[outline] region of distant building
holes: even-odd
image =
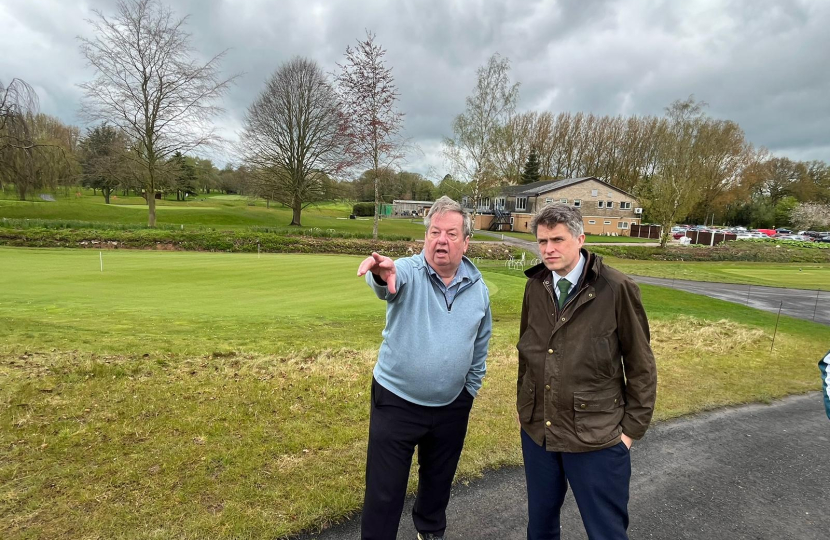
[[[631,224],[641,224],[642,209],[638,198],[595,177],[583,177],[559,180],[541,181],[529,184],[503,187],[500,194],[494,197],[481,198],[475,208],[477,212],[475,228],[507,231],[530,232],[530,220],[544,205],[554,202],[559,202],[580,208],[583,216],[585,234],[607,234],[628,235]],[[473,209],[471,201],[466,199],[462,201],[468,208]]]
[[[401,200],[400,200],[393,200],[392,207],[392,217],[400,217],[413,216],[422,217],[426,215],[426,214],[434,203],[434,201]]]

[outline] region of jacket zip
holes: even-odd
[[[461,292],[471,287],[481,278],[471,279],[469,284],[463,287],[459,288],[454,297],[453,302],[459,296]],[[445,300],[445,304],[447,308],[448,313],[451,313],[452,303],[448,303],[446,295],[442,290],[442,294]]]

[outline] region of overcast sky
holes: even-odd
[[[370,30],[377,34],[377,42],[384,46],[400,92],[400,110],[405,113],[405,132],[423,151],[412,154],[404,168],[439,178],[447,171],[441,152],[441,138],[451,134],[451,119],[464,110],[464,100],[475,84],[475,72],[495,51],[511,59],[511,80],[520,82],[519,110],[592,113],[602,115],[659,115],[671,101],[691,95],[708,103],[710,116],[739,122],[752,144],[768,148],[774,153],[799,160],[830,159],[830,0],[618,0],[526,1],[400,0],[387,2],[368,0],[168,0],[177,14],[190,14],[188,27],[197,50],[206,57],[230,48],[222,67],[226,73],[245,72],[225,99],[226,114],[216,120],[225,138],[236,140],[246,108],[263,88],[265,80],[285,61],[297,55],[313,58],[328,72],[334,71],[346,48]],[[14,76],[25,80],[38,91],[42,111],[77,125],[81,93],[76,84],[93,78],[78,50],[77,36],[92,37],[88,22],[94,8],[113,15],[115,0],[0,0],[0,80],[7,84]],[[230,158],[213,155],[220,165]]]

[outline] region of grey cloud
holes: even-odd
[[[371,29],[385,48],[401,95],[400,108],[406,115],[406,134],[423,147],[424,154],[411,157],[408,165],[422,172],[440,162],[440,139],[450,133],[451,118],[460,113],[475,82],[475,71],[495,51],[511,59],[513,81],[521,81],[519,109],[622,114],[659,114],[672,101],[692,94],[710,104],[709,114],[738,122],[754,144],[801,159],[830,159],[830,133],[825,127],[830,119],[830,73],[826,69],[830,44],[830,4],[821,0],[694,2],[647,0],[537,1],[440,0],[387,2],[376,1],[173,0],[169,3],[178,14],[190,14],[189,27],[195,47],[204,58],[229,48],[222,65],[225,73],[245,72],[225,99],[226,116],[216,121],[226,136],[233,139],[246,110],[271,74],[283,62],[298,54],[315,59],[326,72],[334,71],[346,48]],[[14,35],[14,54],[0,57],[0,80],[20,76],[39,89],[43,111],[74,123],[81,93],[75,85],[92,77],[78,51],[75,35],[92,35],[85,21],[93,7],[111,14],[115,2],[104,0],[75,3],[41,0],[0,0],[0,32],[0,44],[5,52],[13,46],[3,36]]]

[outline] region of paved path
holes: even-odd
[[[830,291],[823,291],[766,287],[753,285],[718,283],[668,279],[639,276],[631,276],[636,282],[673,288],[741,304],[755,308],[773,312],[777,312],[783,301],[782,314],[830,325]]]
[[[825,416],[820,394],[812,393],[778,401],[770,405],[753,405],[726,409],[652,426],[644,439],[635,443],[631,453],[633,470],[630,509],[631,525],[629,531],[631,539],[826,540],[830,535],[830,420]],[[525,539],[526,499],[523,469],[515,467],[489,472],[481,479],[455,489],[448,511],[448,537],[454,540]],[[563,509],[562,540],[582,540],[586,538],[573,498],[569,493]],[[304,536],[305,540],[352,540],[360,537],[357,518],[316,535]],[[415,534],[409,514],[412,501],[408,500],[397,539],[414,540]]]

